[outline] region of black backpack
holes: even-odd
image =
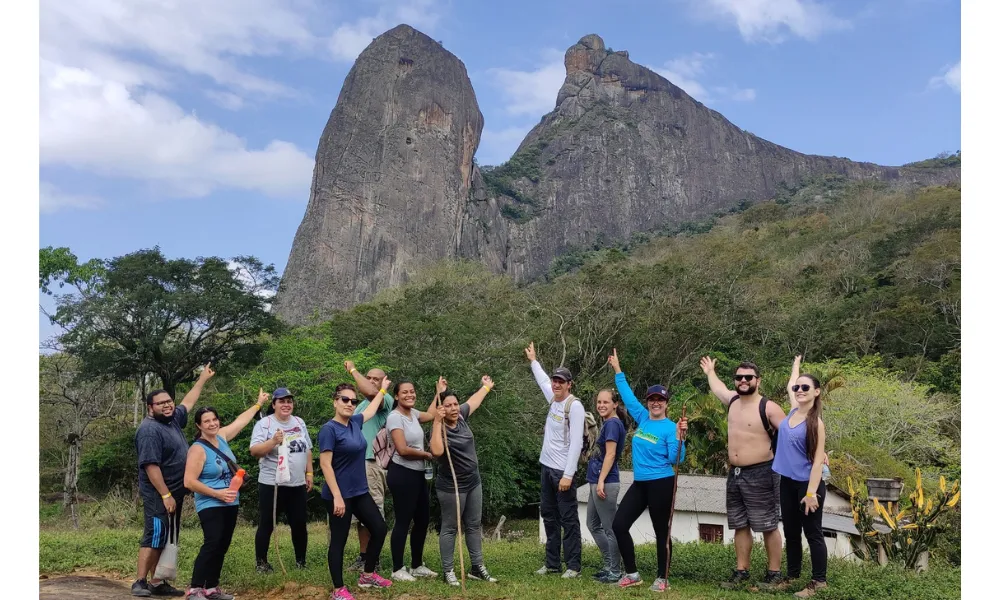
[[[762,424],[771,441],[771,449],[773,454],[776,454],[778,431],[770,423],[766,414],[766,405],[769,400],[766,396],[762,396],[759,405],[759,413]],[[729,406],[727,410],[731,410],[732,405],[739,399],[739,395],[735,395],[730,401]]]

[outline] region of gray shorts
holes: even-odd
[[[734,530],[750,527],[755,533],[767,532],[777,529],[779,521],[780,487],[780,475],[772,470],[772,460],[745,467],[731,466],[727,479],[726,492],[726,503],[728,526]]]
[[[385,516],[384,509],[384,499],[387,488],[387,470],[381,468],[374,459],[368,459],[365,461],[366,471],[366,477],[370,494],[383,517]],[[352,514],[352,523],[359,523],[356,515]]]

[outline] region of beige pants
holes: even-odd
[[[369,493],[375,502],[384,519],[384,499],[387,488],[387,471],[379,466],[375,459],[365,460],[366,475],[369,491]],[[358,522],[357,517],[352,515],[352,523]]]

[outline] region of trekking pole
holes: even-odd
[[[272,533],[274,541],[275,553],[277,557],[283,576],[287,577],[287,572],[283,564],[278,545],[278,534],[276,512],[277,514],[277,506],[278,486],[275,480],[273,500],[273,511],[272,515],[273,519],[273,528]]]
[[[466,574],[464,566],[464,554],[462,538],[460,496],[458,488],[457,478],[450,454],[447,436],[447,428],[442,420],[442,425],[441,429],[443,438],[446,456],[451,471],[455,493],[456,517],[458,550],[460,562],[462,592],[466,593]],[[440,402],[437,410],[441,409]]]
[[[671,542],[671,532],[678,487],[680,458],[681,454],[681,445],[683,444],[686,433],[679,439],[677,454],[674,466],[674,480],[673,491],[667,529],[666,550],[667,559],[666,564],[666,578],[669,583],[669,576],[672,559]],[[686,401],[682,406],[682,411],[681,420],[685,419],[686,415]]]

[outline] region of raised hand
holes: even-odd
[[[446,379],[442,376],[440,376],[436,384],[436,392],[439,394],[443,393],[447,388],[448,383]]]
[[[612,366],[612,367],[617,374],[621,372],[620,364],[616,348],[613,348],[613,353],[608,358],[608,364]]]
[[[493,389],[494,385],[493,381],[489,375],[484,375],[481,380],[483,387],[487,387],[491,390]]]
[[[211,362],[208,362],[205,366],[199,376],[199,381],[204,382],[211,378],[211,377],[215,375],[215,371],[211,367]]]
[[[345,360],[344,363],[345,368],[350,374],[356,368],[354,363],[350,360]]]
[[[708,375],[715,372],[716,360],[706,356],[700,359],[700,366],[704,373]]]
[[[388,376],[384,376],[381,382],[381,390],[385,390],[388,391],[391,384],[391,382]]]
[[[536,354],[533,341],[525,350],[525,354],[530,363],[536,360]]]
[[[267,403],[271,395],[264,391],[262,387],[259,390],[257,401],[257,404],[262,407]]]

